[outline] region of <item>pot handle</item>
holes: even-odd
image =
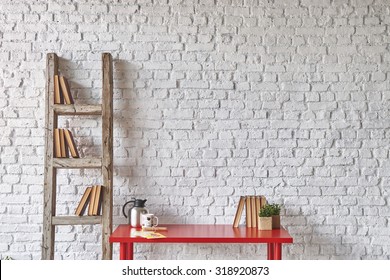
[[[122,208],[122,212],[126,219],[127,217],[128,219],[128,217],[125,212],[125,208],[127,204],[132,203],[134,203],[135,200],[133,199],[129,201],[124,204]]]

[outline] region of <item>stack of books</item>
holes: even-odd
[[[259,212],[261,208],[267,204],[267,202],[265,196],[241,196],[240,199],[237,209],[233,224],[233,227],[238,227],[239,225],[244,208],[245,208],[246,218],[246,227],[249,228],[258,228],[259,224]]]
[[[54,104],[74,104],[74,102],[73,98],[71,94],[69,85],[65,77],[57,75],[55,75],[54,78]]]
[[[88,213],[87,211],[88,216],[93,216],[100,215],[101,211],[102,193],[103,187],[100,185],[96,185],[91,187],[87,187],[75,211],[75,215],[79,216],[83,215],[88,205]]]
[[[67,158],[69,157],[69,153],[70,151],[70,155],[74,158],[79,158],[79,154],[76,147],[74,139],[70,130],[66,129],[60,129],[56,128],[54,131],[54,145],[55,157],[58,158]]]

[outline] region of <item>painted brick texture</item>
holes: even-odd
[[[390,137],[390,58],[389,51],[390,29],[390,2],[386,0],[145,0],[111,1],[4,1],[0,3],[0,254],[18,259],[41,259],[43,182],[45,57],[47,52],[56,52],[60,57],[60,71],[69,78],[76,103],[99,103],[101,91],[101,52],[112,52],[114,59],[114,128],[114,225],[127,222],[121,214],[121,206],[133,196],[148,199],[147,206],[165,223],[232,223],[239,195],[266,195],[269,201],[283,204],[282,223],[294,237],[294,244],[284,247],[283,256],[287,259],[390,259],[389,191],[390,179],[389,141]],[[135,247],[137,259],[239,259],[266,258],[264,245],[140,245]],[[64,226],[57,228],[56,259],[100,259],[100,226]],[[60,173],[58,177],[58,214],[72,214],[86,186],[100,183],[100,172],[74,170]],[[101,122],[96,118],[63,118],[60,124],[73,130],[82,155],[99,155],[101,146],[100,130]]]

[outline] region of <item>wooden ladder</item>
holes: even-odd
[[[102,53],[102,70],[103,74],[102,101],[102,105],[70,105],[54,104],[54,75],[58,75],[58,56],[54,53],[47,54],[46,77],[46,107],[45,111],[46,115],[45,153],[44,170],[44,196],[43,227],[42,260],[54,259],[55,226],[62,225],[86,225],[101,224],[102,230],[102,259],[112,259],[112,245],[109,241],[109,237],[112,231],[113,177],[113,76],[112,57],[110,53]],[[57,169],[75,169],[78,168],[101,168],[103,189],[102,216],[56,216],[56,181]],[[102,117],[102,156],[99,158],[54,158],[54,148],[53,133],[58,124],[58,117],[63,115],[75,116],[78,115],[98,115]]]

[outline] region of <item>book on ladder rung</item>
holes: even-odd
[[[84,213],[87,207],[90,200],[92,187],[87,187],[81,199],[77,208],[76,207],[75,215],[80,216],[82,216]]]
[[[88,205],[88,213],[86,213],[90,216],[93,216],[100,215],[101,209],[102,197],[102,193],[103,187],[100,185],[96,185],[91,187],[87,187],[75,211],[75,215],[79,216],[83,215]]]
[[[68,104],[66,105],[74,104],[74,100],[71,93],[68,81],[67,80],[64,76],[56,75],[54,75],[54,104]]]
[[[79,158],[79,154],[76,147],[74,139],[70,130],[66,129],[62,129],[56,128],[54,131],[54,153],[56,158],[69,158],[69,153],[70,151],[70,155],[74,158]]]
[[[96,185],[92,187],[91,193],[91,197],[90,202],[88,208],[88,214],[89,216],[93,216],[100,215],[101,209],[102,197],[102,193],[103,187],[100,185]]]

